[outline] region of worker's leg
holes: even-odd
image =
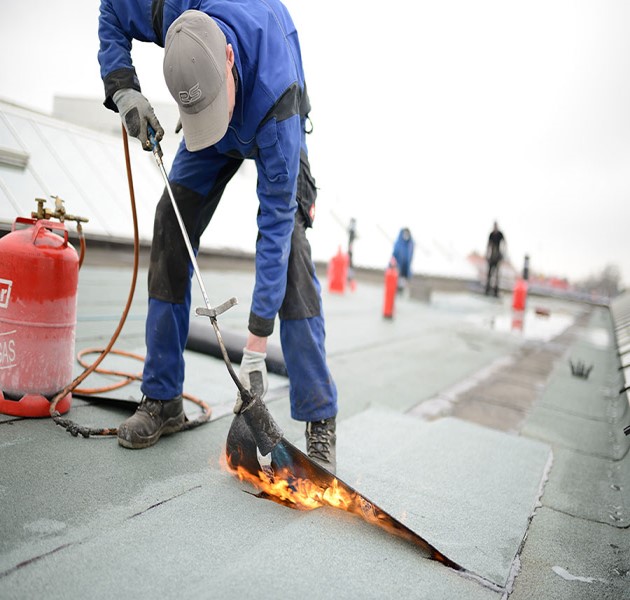
[[[302,214],[298,209],[293,236],[287,281],[287,291],[280,314],[280,328],[281,342],[290,385],[291,414],[294,419],[306,422],[306,447],[308,456],[333,473],[336,469],[336,434],[337,390],[326,361],[325,344],[325,327],[321,304],[320,288],[311,258],[310,246],[306,238]]]
[[[166,400],[179,396],[183,392],[184,370],[183,354],[188,334],[189,323],[192,267],[182,234],[166,189],[156,209],[149,273],[149,305],[146,327],[147,353],[143,377],[142,390],[145,395],[153,399]],[[221,156],[213,152],[189,153],[180,149],[170,176],[171,187],[193,248],[197,252],[201,236],[214,214],[227,183],[238,169],[242,161]]]
[[[321,303],[321,289],[312,263],[310,245],[306,237],[303,214],[297,210],[287,277],[287,290],[280,313],[280,332],[286,367],[290,382],[291,412],[293,418],[302,421],[311,421],[327,419],[337,414],[337,400],[336,387],[327,366],[325,350],[325,326]]]
[[[496,263],[494,273],[494,287],[493,292],[495,297],[498,297],[499,285],[499,279],[500,261]]]
[[[146,355],[141,389],[145,397],[136,413],[119,427],[118,438],[121,445],[131,448],[142,448],[155,444],[160,436],[180,429],[185,419],[181,397],[185,370],[183,354],[188,333],[191,297],[191,276],[193,271],[184,239],[166,188],[156,209],[149,272],[149,302],[146,323]],[[213,215],[227,183],[243,161],[218,156],[215,152],[188,153],[182,143],[169,178],[172,191],[194,251],[198,250],[200,237]]]
[[[488,261],[488,267],[486,285],[486,295],[488,295],[494,286],[494,280],[496,267],[496,263],[492,261]]]
[[[306,422],[307,451],[309,456],[333,472],[336,466],[335,451],[336,439],[337,389],[327,365],[325,347],[325,327],[321,297],[321,288],[316,275],[306,231],[310,212],[309,207],[314,201],[316,192],[313,183],[310,199],[300,197],[308,187],[301,186],[298,182],[298,205],[288,266],[286,294],[279,314],[281,342],[290,383],[291,414],[294,419]],[[308,162],[303,155],[303,169],[308,169]]]

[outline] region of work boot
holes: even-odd
[[[161,436],[179,431],[183,426],[185,419],[182,396],[181,396],[169,401],[154,400],[144,396],[135,413],[118,427],[118,443],[126,448],[135,449],[145,448],[155,444]]]
[[[317,463],[329,471],[334,474],[336,469],[336,417],[331,417],[329,419],[307,423],[306,428],[306,443],[307,455]]]

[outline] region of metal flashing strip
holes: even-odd
[[[11,167],[16,167],[23,170],[28,164],[30,157],[30,155],[26,152],[15,150],[0,146],[0,164]]]

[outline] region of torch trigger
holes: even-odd
[[[211,308],[205,307],[197,307],[194,312],[199,316],[207,316],[212,319],[217,319],[215,318],[237,304],[239,303],[236,297],[233,297],[218,306]]]

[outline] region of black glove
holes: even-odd
[[[113,94],[112,98],[118,109],[127,132],[129,136],[137,138],[141,143],[144,150],[151,151],[152,147],[148,134],[148,124],[152,127],[155,133],[155,139],[158,143],[163,137],[164,131],[159,122],[150,103],[141,93],[134,89],[129,88],[119,90]]]

